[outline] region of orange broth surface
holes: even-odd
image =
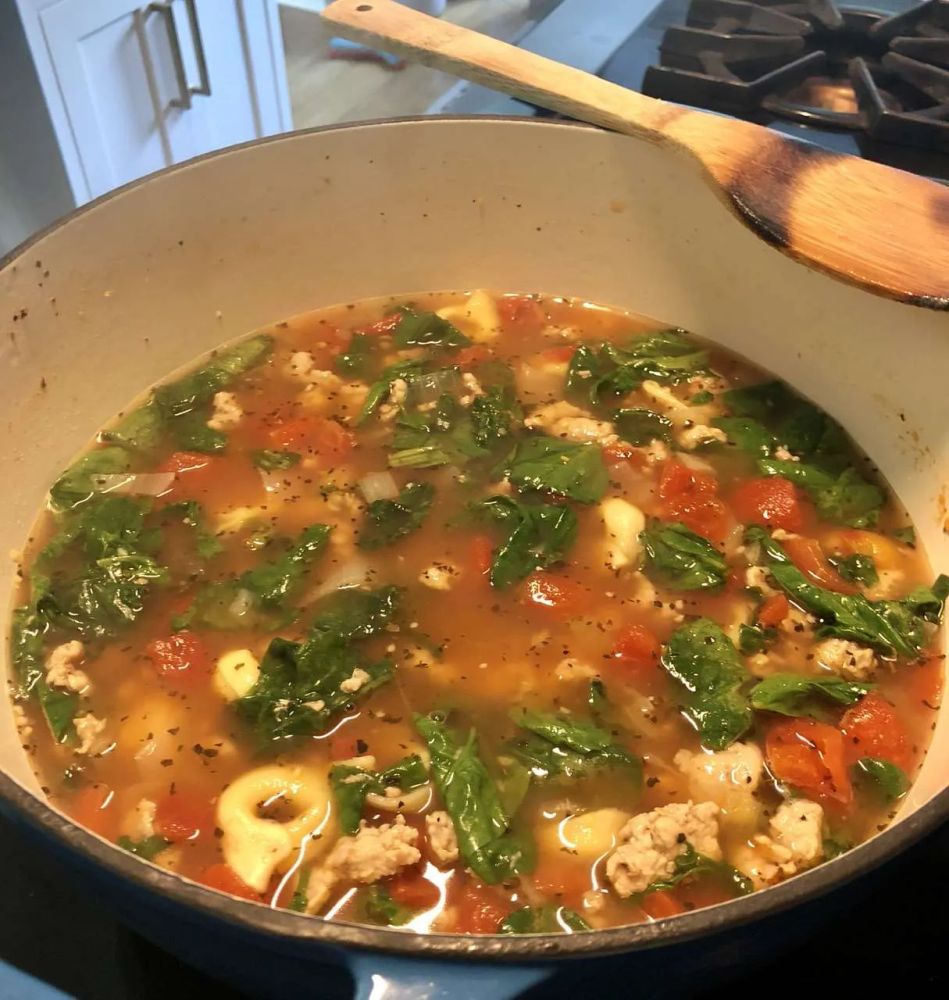
[[[825,631],[835,620],[774,579],[769,537],[809,587],[879,609],[933,583],[925,557],[906,535],[907,516],[889,491],[867,516],[838,511],[796,473],[766,475],[760,462],[812,463],[777,435],[775,413],[757,412],[772,439],[747,451],[726,418],[744,415],[730,391],[768,383],[771,377],[726,351],[672,334],[676,345],[636,354],[642,339],[665,328],[649,320],[571,300],[475,292],[374,300],[302,314],[263,332],[273,341],[254,365],[168,403],[150,440],[128,440],[121,419],[94,449],[126,448],[116,468],[78,479],[40,519],[28,548],[13,640],[22,738],[49,799],[81,824],[168,869],[234,895],[334,918],[444,932],[481,933],[597,928],[657,919],[773,884],[857,844],[887,825],[924,755],[941,693],[942,665],[933,634],[939,610],[902,610],[915,647],[907,652]],[[277,658],[275,639],[300,642],[322,621],[321,645],[299,669],[318,686],[250,704]],[[342,591],[378,594],[390,587],[390,613],[373,634],[342,639],[324,613]],[[701,662],[717,629],[717,650],[731,667],[724,736],[714,723],[720,679],[703,660],[697,682],[682,675],[687,644]],[[574,355],[580,344],[624,347],[625,375],[591,398],[595,372]],[[416,526],[393,538],[393,493],[414,483],[431,500]],[[790,675],[834,688],[807,687],[796,701],[755,703],[757,684]],[[292,560],[290,546],[316,524],[331,529],[285,578],[245,575]],[[385,364],[447,370],[436,398],[411,370],[401,384],[380,375]],[[138,527],[92,532],[74,528],[108,501],[105,520],[136,511]],[[517,456],[540,441],[567,446],[525,477]],[[454,346],[398,345],[400,330],[412,322],[424,338],[453,338]],[[381,773],[418,754],[414,789]],[[348,684],[321,694],[319,676],[339,661]],[[375,782],[366,801],[343,809],[338,798],[363,781]],[[563,468],[575,459],[584,465],[576,495],[564,494]],[[126,577],[131,593],[111,586],[130,557],[149,561]],[[887,489],[845,441],[856,475]],[[360,421],[368,388],[382,379],[379,407]],[[384,533],[370,545],[366,489]],[[82,578],[95,566],[108,581],[98,592]],[[559,515],[573,525],[565,544],[552,526]],[[193,435],[210,421],[219,428],[214,442]],[[435,714],[429,741],[416,719]],[[426,466],[428,440],[445,448]],[[394,447],[393,436],[409,432],[409,447]],[[541,504],[549,521],[531,529]]]

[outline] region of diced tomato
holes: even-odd
[[[776,627],[787,617],[790,611],[790,604],[788,598],[783,594],[775,594],[764,601],[758,612],[757,619],[758,623],[766,627]]]
[[[108,786],[99,783],[83,787],[74,797],[67,810],[74,821],[81,826],[110,840],[117,825],[115,810],[111,808],[114,800],[114,793]]]
[[[549,897],[556,897],[558,903],[580,909],[583,894],[593,888],[590,867],[581,863],[571,855],[542,855],[529,877],[537,891]]]
[[[457,365],[463,368],[468,368],[483,362],[490,358],[492,353],[489,348],[481,345],[470,345],[459,350],[455,356],[454,360]]]
[[[840,576],[834,568],[828,563],[820,545],[815,539],[802,537],[786,538],[782,543],[792,563],[814,583],[824,588],[843,594],[858,594],[858,588]]]
[[[557,618],[570,618],[582,613],[589,606],[589,594],[582,586],[573,580],[560,574],[546,573],[535,573],[527,578],[524,585],[525,591],[524,601],[530,607]]]
[[[221,459],[204,454],[189,452],[174,452],[158,468],[158,472],[171,472],[175,474],[175,478],[170,487],[161,497],[170,501],[186,499],[202,499],[220,477]]]
[[[741,484],[731,495],[730,503],[737,519],[746,524],[753,524],[795,532],[802,530],[804,520],[797,490],[793,483],[779,476],[750,479]]]
[[[746,576],[744,568],[738,567],[730,567],[727,574],[726,580],[725,591],[731,593],[735,593],[746,589]]]
[[[658,890],[650,893],[643,897],[640,907],[647,916],[654,920],[674,916],[686,912],[685,908],[676,896],[674,891],[668,890]]]
[[[838,729],[810,718],[788,718],[774,723],[768,731],[766,739],[766,755],[769,768],[777,779],[806,793],[848,805],[852,799],[852,788],[845,757],[843,736]]]
[[[373,335],[388,335],[393,333],[398,326],[402,317],[402,313],[398,312],[394,312],[373,323],[355,328],[352,332]]]
[[[368,751],[368,743],[359,734],[354,725],[342,725],[334,734],[328,737],[328,745],[330,758],[335,761],[344,760],[357,756],[365,755]]]
[[[480,575],[488,574],[493,562],[493,544],[490,538],[484,535],[475,535],[469,543],[469,556],[470,562],[476,573]]]
[[[656,635],[643,625],[635,623],[622,628],[616,638],[610,656],[617,661],[617,666],[634,679],[650,675],[658,669],[662,647]]]
[[[576,347],[572,345],[559,345],[557,346],[544,349],[541,353],[545,361],[556,363],[570,362],[576,351]]]
[[[905,770],[909,770],[913,761],[913,753],[910,739],[902,722],[891,704],[878,692],[872,691],[846,711],[840,720],[840,730],[845,740],[845,755],[848,763],[854,763],[863,756],[887,760]]]
[[[528,296],[503,296],[496,300],[497,309],[504,325],[509,328],[516,328],[522,330],[529,328],[540,328],[545,322],[546,318],[542,307],[537,300]]]
[[[715,542],[723,542],[728,528],[728,514],[726,506],[718,496],[718,483],[713,475],[692,469],[675,460],[664,463],[659,485],[660,506],[663,516],[669,520],[680,521],[697,533]]]
[[[268,436],[271,444],[275,449],[315,455],[327,466],[339,461],[350,453],[355,443],[353,435],[337,421],[308,415],[294,418],[283,422],[271,429]]]
[[[209,654],[202,639],[191,631],[182,630],[167,637],[153,640],[146,648],[146,654],[161,677],[176,686],[193,686],[207,680],[211,671]]]
[[[169,792],[156,801],[154,825],[156,832],[167,840],[176,843],[186,841],[208,840],[213,834],[215,823],[213,805],[209,799],[190,790],[176,787],[173,792]]]
[[[225,863],[217,863],[204,870],[196,880],[201,884],[218,891],[251,901],[260,901],[261,897],[256,891],[249,886]]]
[[[455,932],[465,934],[492,934],[497,932],[499,923],[513,911],[513,906],[494,889],[469,880],[464,885],[455,902],[456,912]]]
[[[405,870],[391,879],[386,880],[383,884],[388,890],[393,900],[408,908],[421,911],[430,909],[439,902],[440,894],[438,887],[419,872],[410,870]]]

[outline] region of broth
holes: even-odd
[[[219,353],[121,417],[55,485],[28,547],[12,637],[21,735],[49,799],[80,823],[152,862],[225,892],[314,914],[413,929],[468,933],[572,931],[657,919],[765,887],[848,849],[887,825],[924,754],[940,698],[943,662],[934,645],[947,579],[933,580],[901,506],[830,418],[739,358],[647,320],[568,299],[474,293],[366,301],[295,317]]]

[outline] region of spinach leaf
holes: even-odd
[[[949,593],[949,577],[940,576],[931,588],[920,588],[900,601],[870,601],[861,595],[844,595],[823,589],[813,584],[792,563],[771,563],[770,572],[775,581],[796,603],[819,618],[823,624],[815,631],[818,636],[834,636],[876,647],[888,653],[915,659],[929,639],[924,623],[938,623],[941,619],[946,598]],[[772,540],[772,547],[781,548]]]
[[[713,393],[707,390],[703,390],[688,398],[688,406],[700,406],[712,402],[715,398]]]
[[[262,747],[280,741],[323,733],[335,716],[388,680],[395,669],[388,659],[367,663],[356,642],[382,631],[395,614],[399,604],[399,588],[386,587],[372,591],[350,589],[340,590],[321,601],[308,637],[302,644],[278,638],[272,640],[261,663],[259,680],[247,695],[232,703],[238,714],[248,722]],[[360,682],[356,690],[341,690],[343,683],[352,679]]]
[[[397,379],[406,379],[412,375],[421,372],[424,368],[424,362],[413,360],[407,360],[395,363],[385,368],[370,388],[362,407],[353,422],[354,426],[359,426],[372,416],[388,396],[392,385]]]
[[[161,514],[165,517],[172,515],[180,515],[182,522],[193,530],[194,534],[197,554],[203,559],[209,559],[221,553],[224,547],[220,540],[211,532],[207,529],[204,509],[199,502],[192,500],[174,502],[163,508]]]
[[[295,467],[301,460],[302,456],[298,453],[290,451],[265,450],[256,450],[252,452],[252,461],[257,468],[266,471],[280,471]]]
[[[823,718],[820,703],[822,699],[846,705],[855,704],[871,689],[870,685],[830,676],[810,676],[791,673],[775,673],[760,681],[750,692],[751,705],[756,709],[774,712],[789,716],[811,716],[817,718]]]
[[[167,572],[150,556],[132,552],[99,558],[82,576],[64,580],[54,579],[48,589],[36,603],[37,610],[51,625],[86,639],[98,639],[110,637],[133,623],[143,611],[145,596],[151,585],[166,582]]]
[[[215,353],[206,364],[176,381],[157,387],[152,398],[166,419],[180,417],[193,412],[211,403],[215,394],[229,385],[239,376],[264,360],[272,349],[273,340],[269,335],[259,334],[246,339],[232,347]]]
[[[680,683],[684,712],[698,729],[703,745],[713,750],[724,750],[747,731],[753,722],[750,702],[741,689],[751,679],[729,638],[715,622],[704,617],[678,627],[670,637],[663,651],[661,662],[668,673]]]
[[[605,494],[608,484],[608,476],[599,447],[593,444],[575,443],[548,436],[532,436],[519,441],[510,462],[509,479],[521,491],[533,490],[565,497],[584,503],[595,503]]]
[[[646,570],[648,575],[670,587],[681,590],[696,590],[720,587],[726,582],[727,564],[723,555],[708,541],[695,533],[682,523],[665,523],[652,519],[640,536],[646,556]]]
[[[345,350],[334,358],[334,366],[341,375],[351,378],[363,378],[369,370],[374,346],[379,342],[369,334],[358,332],[352,334],[349,344]]]
[[[182,451],[212,454],[223,452],[227,448],[228,438],[224,432],[207,426],[207,412],[203,410],[186,413],[172,420],[169,427],[177,448]]]
[[[394,332],[394,345],[401,348],[416,346],[427,346],[453,349],[469,345],[471,340],[447,320],[432,312],[417,312],[407,307],[400,307],[401,316]]]
[[[728,885],[736,896],[748,895],[754,888],[752,881],[736,869],[723,862],[714,860],[697,852],[691,844],[687,843],[685,849],[675,860],[674,872],[669,878],[651,883],[644,891],[643,896],[652,892],[673,889],[684,881],[704,876],[714,877]]]
[[[153,402],[148,402],[125,415],[114,425],[100,436],[102,441],[124,447],[133,451],[149,453],[157,449],[161,443],[164,432],[165,422],[164,416],[158,406]]]
[[[346,764],[335,764],[330,771],[330,781],[336,804],[340,828],[347,834],[353,834],[358,831],[366,796],[370,793],[385,794],[386,788],[395,787],[405,792],[425,784],[429,780],[424,763],[418,755],[413,755],[380,772],[373,772]]]
[[[875,563],[872,557],[858,554],[854,554],[846,557],[829,556],[828,560],[845,580],[855,583],[871,586],[877,583],[879,578]]]
[[[784,476],[808,491],[822,517],[859,527],[865,527],[874,524],[885,497],[879,487],[869,482],[857,471],[861,461],[843,430],[829,415],[797,395],[781,382],[774,381],[725,392],[723,399],[734,417],[749,418],[762,426],[776,444],[782,444],[802,460],[797,462],[766,458],[759,459],[759,467],[763,474]]]
[[[372,549],[388,545],[410,534],[419,528],[430,510],[434,497],[434,487],[429,483],[408,483],[400,492],[396,499],[378,499],[368,505],[357,542],[361,548]]]
[[[630,777],[638,789],[642,781],[642,761],[623,747],[615,743],[611,733],[590,721],[578,720],[569,717],[519,709],[511,711],[511,719],[521,728],[527,731],[528,735],[515,737],[509,746],[512,753],[528,767],[535,778],[542,780],[551,778],[582,779],[602,768],[620,769]]]
[[[723,395],[724,402],[733,415],[752,418],[762,424],[773,436],[776,443],[782,444],[792,452],[810,460],[818,460],[823,467],[841,469],[852,462],[852,450],[842,429],[828,414],[796,394],[783,382],[774,381],[726,391]]]
[[[16,690],[19,697],[28,697],[45,674],[43,651],[45,636],[48,630],[48,623],[31,608],[26,606],[20,606],[13,612],[11,631],[11,657],[17,684]]]
[[[574,910],[561,906],[548,905],[539,906],[524,906],[510,914],[501,921],[497,929],[498,934],[508,934],[555,933],[562,932],[571,933],[591,930],[590,925]]]
[[[769,455],[775,444],[772,434],[760,422],[749,417],[732,416],[715,418],[712,422],[713,426],[724,431],[730,443],[742,451],[758,457]]]
[[[297,883],[288,908],[295,912],[305,912],[307,907],[308,898],[308,887],[312,871],[312,867],[302,870],[298,877]]]
[[[64,511],[72,509],[86,502],[96,495],[94,484],[95,476],[128,472],[132,464],[132,456],[126,449],[118,446],[110,446],[96,449],[86,454],[71,466],[59,477],[50,490],[50,505],[54,511]]]
[[[75,734],[73,724],[75,716],[79,708],[80,699],[77,693],[49,686],[43,678],[37,682],[34,691],[55,742],[60,743],[70,741]]]
[[[170,841],[159,835],[153,835],[137,841],[127,836],[120,836],[116,842],[119,847],[147,861],[151,861],[170,845]]]
[[[78,694],[49,687],[45,681],[44,639],[49,627],[46,621],[30,607],[20,607],[14,611],[12,618],[11,643],[11,652],[16,684],[16,695],[20,698],[34,697],[38,702],[55,741],[61,744],[73,734],[72,723],[79,704]]]
[[[613,416],[613,422],[619,436],[634,446],[645,446],[655,439],[668,443],[672,440],[672,421],[666,416],[645,408],[624,408],[616,411]]]
[[[893,537],[902,543],[914,548],[916,543],[916,536],[915,529],[911,526],[906,526],[893,531]]]
[[[568,368],[567,389],[571,395],[580,396],[597,407],[604,398],[622,396],[638,388],[645,380],[654,380],[662,383],[673,384],[706,370],[708,352],[698,348],[682,330],[666,330],[633,340],[623,347],[608,342],[597,345],[582,345],[575,353]]]
[[[435,467],[446,464],[463,465],[472,460],[486,456],[490,453],[475,440],[475,429],[470,413],[452,395],[444,394],[438,400],[435,409],[426,414],[402,414],[397,423],[397,428],[391,443],[394,450],[388,459],[391,467]]]
[[[820,516],[826,519],[858,527],[868,527],[875,524],[881,507],[885,501],[885,495],[880,487],[867,481],[852,467],[846,468],[838,474],[831,474],[814,465],[808,463],[765,458],[758,461],[759,470],[765,475],[781,476],[802,487],[813,501]]]
[[[401,926],[409,922],[413,916],[413,911],[395,902],[386,888],[378,884],[373,884],[363,891],[363,910],[368,921],[385,926]]]
[[[827,860],[840,856],[853,848],[853,843],[838,836],[828,836],[823,838],[823,846],[824,854]]]
[[[31,574],[32,596],[37,614],[50,625],[86,638],[102,638],[113,635],[134,621],[142,611],[145,596],[152,585],[164,583],[168,575],[150,554],[160,545],[160,533],[145,528],[145,516],[150,508],[150,502],[139,498],[106,495],[64,513],[59,530],[37,557]],[[78,574],[65,571],[56,562],[72,548],[81,552],[83,566]]]
[[[220,629],[278,627],[280,623],[292,620],[293,614],[290,604],[299,593],[314,560],[325,548],[331,529],[327,524],[316,524],[305,528],[298,537],[278,558],[248,570],[235,580],[228,580],[211,583],[200,590],[190,608],[174,620],[175,629],[197,624]]]
[[[528,846],[509,832],[510,818],[503,808],[497,787],[478,755],[476,734],[473,728],[463,743],[448,729],[442,716],[434,714],[427,716],[415,715],[416,727],[426,743],[430,753],[433,779],[446,808],[453,821],[461,855],[478,877],[488,884],[496,884],[524,870],[531,862]]]
[[[739,642],[738,647],[741,654],[747,656],[762,652],[777,637],[777,629],[770,627],[765,627],[758,625],[750,625],[743,623],[739,626]]]
[[[475,397],[470,406],[470,416],[472,427],[472,435],[475,443],[483,448],[489,448],[512,437],[521,422],[522,413],[512,385],[488,387],[484,395]]]
[[[895,802],[904,796],[910,787],[909,778],[903,770],[888,760],[869,757],[865,757],[858,760],[853,767],[854,777],[872,788],[874,792],[886,802]]]
[[[498,495],[470,504],[469,509],[479,519],[491,521],[505,531],[505,538],[494,553],[489,578],[492,586],[502,588],[524,578],[536,569],[547,568],[562,560],[575,540],[577,532],[577,517],[570,508],[549,504],[527,504],[508,497]]]

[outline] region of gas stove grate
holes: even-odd
[[[645,94],[695,106],[752,117],[764,113],[805,124],[858,131],[872,139],[912,147],[949,152],[949,0],[931,0],[900,14],[888,17],[877,12],[836,6],[833,0],[758,0],[691,0],[685,25],[667,28],[660,44],[660,64],[648,67],[642,86]]]

